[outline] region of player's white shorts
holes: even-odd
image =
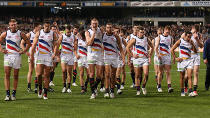
[[[52,56],[37,56],[35,62],[35,64],[42,64],[46,66],[52,67],[53,65],[53,63]]]
[[[120,58],[117,59],[118,61],[117,60],[118,64],[118,68],[120,68],[124,66],[123,60]]]
[[[61,57],[61,63],[64,63],[68,65],[74,65],[74,59],[72,55],[66,54],[61,54],[60,59]]]
[[[182,72],[186,70],[187,69],[193,69],[193,60],[191,59],[188,59],[184,60],[182,62],[178,62],[177,65],[178,71]]]
[[[200,64],[200,54],[198,53],[196,54],[192,54],[191,57],[193,62],[193,66],[201,65]]]
[[[132,64],[134,59],[132,56],[130,59],[130,63]]]
[[[99,57],[93,56],[87,56],[87,60],[88,64],[94,64],[98,65],[103,66],[104,64],[103,56],[97,56]]]
[[[133,62],[134,67],[142,67],[148,65],[149,65],[149,59],[147,58],[139,58],[135,59],[134,57]]]
[[[5,54],[4,57],[4,66],[8,66],[13,68],[16,69],[20,69],[21,67],[21,55],[11,55]]]
[[[124,66],[123,60],[118,60],[118,68],[120,68]]]
[[[114,58],[108,58],[110,59],[107,58],[105,59],[104,60],[105,67],[106,65],[110,65],[114,68],[117,68],[118,66],[118,60]]]
[[[88,68],[87,57],[83,56],[85,57],[80,57],[78,60],[78,67],[83,67]]]
[[[102,64],[100,65],[105,66],[104,56],[103,54],[101,62]]]
[[[171,56],[162,56],[161,61],[160,58],[159,60],[157,56],[155,60],[156,61],[155,64],[158,65],[171,65]]]
[[[76,56],[74,56],[74,62],[78,62],[78,58],[77,60]]]

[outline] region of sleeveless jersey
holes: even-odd
[[[191,39],[194,43],[195,47],[197,51],[198,54],[199,52],[199,47],[197,42],[195,38],[194,37],[193,35],[191,38]],[[195,54],[195,52],[191,50],[192,53]]]
[[[155,43],[158,38],[157,36],[154,40],[154,46],[155,48]],[[155,53],[154,56],[157,56],[156,51],[153,52]]]
[[[94,40],[92,45],[87,47],[88,53],[88,55],[92,55],[96,56],[101,55],[102,51],[102,34],[99,28],[98,27],[95,35]],[[93,33],[92,29],[89,29],[88,31],[90,34],[90,38],[93,34]]]
[[[136,39],[135,46],[135,50],[136,48],[135,53],[136,54],[138,54],[138,56],[145,58],[149,57],[148,56],[148,42],[147,37],[143,37],[142,39],[138,37]]]
[[[126,40],[127,44],[130,40],[134,38],[135,39],[138,37],[133,34],[130,34],[130,39],[127,39],[126,37]],[[133,46],[131,50],[132,52],[133,54],[135,50],[135,46]]]
[[[181,40],[179,48],[179,57],[185,59],[189,59],[191,57],[191,53],[192,45],[188,42],[185,40],[181,38],[180,40]]]
[[[87,48],[86,41],[82,40],[83,39],[78,38],[78,50],[77,51],[79,56],[83,57],[87,56]]]
[[[165,36],[161,35],[160,36],[159,51],[160,55],[165,56],[170,56],[170,51],[171,43],[171,39],[172,39],[170,35],[169,36]]]
[[[68,36],[64,34],[63,33],[62,38],[63,38],[61,44],[61,53],[64,54],[69,54],[73,55],[74,47],[74,36],[73,35],[69,36]]]
[[[53,39],[53,31],[51,31],[47,33],[44,32],[43,29],[40,31],[38,42],[38,44],[37,55],[50,56],[52,53]]]
[[[118,55],[117,40],[115,36],[113,35],[110,36],[106,34],[104,34],[103,38],[104,52],[104,57],[107,58],[111,58],[109,57],[113,58],[116,58]]]
[[[21,37],[21,32],[19,29],[17,32],[13,33],[9,30],[7,30],[7,34],[5,39],[6,41],[6,50],[8,51],[8,55],[15,55],[19,54],[19,52],[21,48],[20,49]]]
[[[33,44],[33,39],[34,39],[36,34],[32,31],[30,33],[30,40],[31,46]],[[29,52],[31,52],[31,47],[29,48]],[[38,45],[37,44],[37,46],[38,46]]]

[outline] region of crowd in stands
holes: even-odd
[[[60,25],[59,26],[60,30],[64,30],[65,26],[68,25],[80,25],[80,27],[89,28],[90,18],[80,20],[76,19],[70,19],[72,18],[67,19],[63,17],[49,17],[42,19],[38,17],[13,17],[11,18],[15,18],[18,22],[19,29],[22,31],[27,32],[31,31],[33,28],[33,23],[38,22],[42,23],[45,20],[49,20],[51,23],[56,22]],[[133,25],[124,23],[123,20],[126,22],[129,19],[115,19],[117,18],[107,19],[99,18],[99,22],[100,26],[104,26],[106,23],[110,22],[121,28],[126,29],[127,33],[128,34],[132,33],[132,26]],[[171,34],[171,36],[176,40],[178,40],[183,32],[183,31],[187,29],[191,29],[191,25],[180,25],[182,26],[175,25],[170,25],[171,29],[172,29]],[[155,37],[156,37],[156,32],[159,27],[146,24],[143,24],[145,25],[141,25],[145,28],[146,34],[146,36],[152,39]],[[1,16],[0,18],[0,22],[1,20],[3,23],[0,24],[0,32],[6,31],[8,26],[8,22],[7,21],[12,17],[4,17],[4,22],[2,20]],[[202,33],[204,37],[207,37],[210,32],[209,26],[204,26],[200,25],[200,33]]]

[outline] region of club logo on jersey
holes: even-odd
[[[141,42],[137,42],[137,45],[141,44]]]
[[[17,36],[16,34],[15,38],[19,38],[18,34]]]
[[[170,42],[170,39],[166,39],[166,42]]]
[[[48,39],[51,39],[53,37],[49,36],[48,35]]]
[[[160,43],[168,45],[170,44],[170,39],[166,39],[165,37],[165,40],[160,41]]]

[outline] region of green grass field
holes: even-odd
[[[137,97],[135,89],[130,89],[129,87],[131,84],[131,78],[129,73],[127,74],[125,90],[124,90],[122,95],[116,95],[115,99],[103,99],[103,93],[99,93],[99,96],[94,100],[89,100],[90,94],[90,88],[88,93],[84,95],[80,95],[80,87],[72,87],[72,94],[62,94],[61,91],[62,87],[61,72],[60,64],[57,69],[56,67],[56,72],[54,80],[55,86],[55,92],[48,94],[49,100],[38,99],[37,94],[31,93],[26,92],[27,85],[27,81],[26,77],[28,69],[27,59],[25,55],[23,55],[22,60],[22,67],[20,71],[19,78],[19,85],[17,91],[17,101],[4,102],[5,94],[3,80],[4,76],[3,65],[3,56],[1,53],[0,55],[0,118],[67,118],[133,118],[137,117],[148,118],[188,118],[186,117],[195,118],[200,117],[205,118],[209,118],[210,112],[210,91],[205,91],[204,87],[205,75],[205,65],[203,64],[203,60],[201,60],[201,68],[199,76],[199,96],[194,98],[186,96],[187,97],[180,97],[179,74],[177,71],[176,65],[173,65],[171,75],[172,73],[172,85],[175,90],[172,94],[167,93],[167,86],[165,77],[162,85],[164,93],[157,93],[155,81],[154,76],[154,72],[153,65],[150,66],[150,70],[149,79],[147,86],[147,90],[148,92],[147,96],[141,95]],[[79,84],[79,80],[77,77],[77,84]],[[128,67],[125,71],[129,72]],[[34,88],[34,84],[32,84],[32,88]]]

